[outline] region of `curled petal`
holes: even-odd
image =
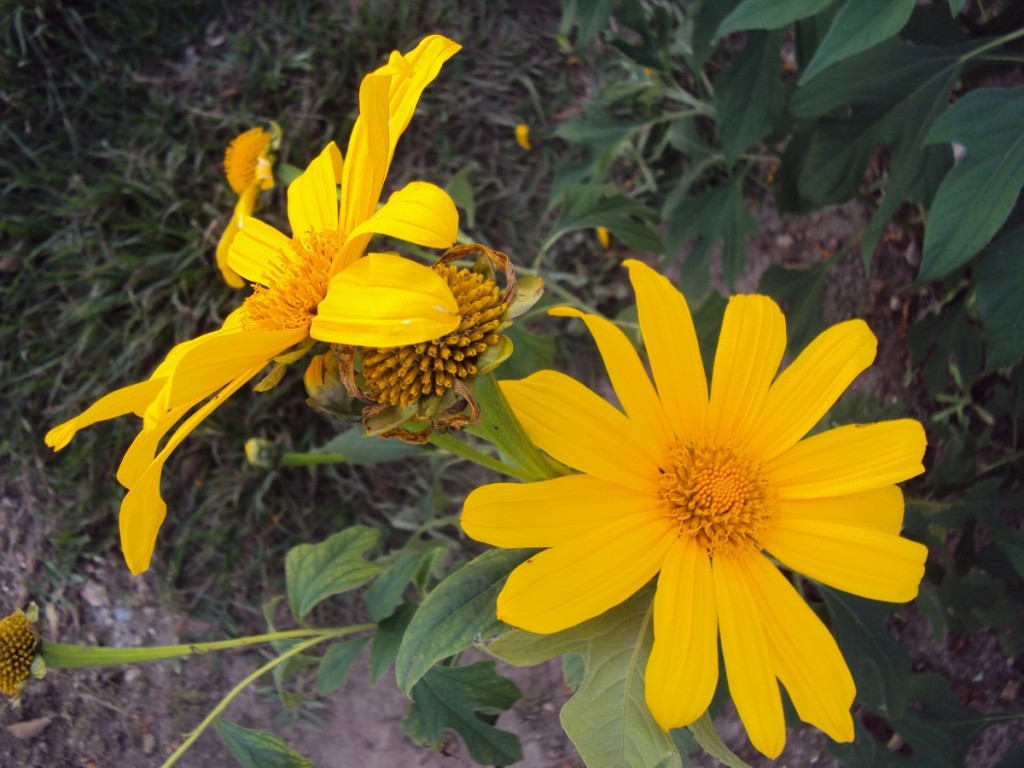
[[[49,430],[44,438],[46,445],[57,451],[67,446],[79,430],[97,423],[131,413],[141,416],[153,399],[164,385],[164,379],[158,378],[144,381],[121,388],[105,395],[79,415]]]
[[[349,238],[370,234],[384,234],[408,242],[435,248],[449,248],[455,241],[458,230],[458,212],[450,196],[441,188],[426,182],[412,182],[390,196],[388,201],[369,218],[349,232]]]
[[[312,161],[303,173],[289,185],[287,193],[288,216],[293,235],[298,238],[302,238],[312,231],[320,232],[337,230],[339,225],[339,213],[335,167],[341,165],[340,151],[334,142],[330,142],[316,159]]]

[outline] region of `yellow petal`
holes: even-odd
[[[79,430],[97,423],[131,413],[141,415],[165,383],[163,379],[151,379],[121,388],[105,395],[79,415],[49,430],[44,438],[46,445],[57,451],[67,446]]]
[[[782,373],[772,385],[751,441],[751,449],[766,460],[774,458],[792,446],[816,424],[857,376],[871,364],[875,356],[877,341],[866,324],[860,320],[851,320],[833,326],[818,336]]]
[[[335,178],[335,164],[340,156],[340,152],[334,142],[330,142],[319,155],[312,161],[304,172],[289,185],[287,192],[287,205],[289,222],[294,236],[301,240],[311,232],[333,231],[338,229],[339,223],[337,184]]]
[[[904,513],[904,500],[902,491],[898,486],[891,485],[866,491],[842,496],[813,499],[781,500],[777,502],[775,514],[777,520],[814,520],[874,529],[884,533],[898,534],[901,529]]]
[[[648,512],[659,508],[659,499],[644,495],[618,484],[587,475],[570,475],[549,480],[524,484],[500,483],[479,487],[466,498],[461,519],[462,529],[473,539],[499,547],[514,548],[539,548],[556,546],[627,516]]]
[[[460,321],[458,306],[445,280],[430,268],[393,254],[372,253],[335,275],[311,325],[310,334],[318,340],[357,346],[392,347],[417,343],[441,337],[457,328]]]
[[[759,611],[747,558],[742,557],[717,557],[713,559],[713,572],[722,650],[730,694],[753,746],[773,760],[780,754],[785,744],[785,725],[780,692],[772,666],[768,642],[759,619]]]
[[[717,612],[710,559],[691,537],[679,537],[670,550],[659,575],[654,605],[654,643],[645,673],[645,697],[652,714],[662,730],[685,726],[699,718],[709,706],[718,681]]]
[[[369,218],[350,232],[348,237],[371,234],[383,234],[408,242],[432,248],[448,248],[454,243],[457,236],[459,218],[454,202],[444,190],[428,182],[412,182],[390,196],[389,200]]]
[[[497,615],[500,620],[531,632],[549,634],[571,627],[596,616],[621,603],[645,585],[659,570],[669,546],[676,540],[676,534],[669,521],[659,513],[629,516],[534,556],[518,567],[511,573],[497,600]]]
[[[836,642],[821,620],[808,606],[789,582],[765,557],[751,557],[747,564],[750,577],[747,583],[753,592],[768,645],[772,666],[777,676],[787,690],[800,718],[823,731],[836,741],[847,742],[854,740],[854,726],[850,711],[855,697],[855,684]]]
[[[243,191],[235,206],[231,220],[225,229],[218,243],[216,251],[216,261],[225,282],[232,288],[240,288],[245,286],[245,281],[233,270],[227,265],[230,247],[241,227],[246,216],[251,216],[254,210],[259,190],[259,184],[250,187]]]
[[[871,599],[890,602],[906,602],[916,598],[927,555],[927,548],[916,542],[872,529],[812,520],[775,520],[760,539],[762,546],[785,565],[811,578],[840,590]]]
[[[691,316],[684,297],[668,280],[641,262],[627,259],[626,264],[636,295],[640,327],[658,393],[669,421],[677,437],[686,440],[703,433],[707,418],[708,396],[706,377]]]
[[[528,125],[524,123],[520,123],[515,128],[515,139],[520,148],[528,151],[532,149],[532,145],[529,138],[530,130]]]
[[[786,339],[785,319],[779,307],[769,297],[756,295],[731,296],[726,310],[716,353],[713,371],[709,410],[708,430],[712,433],[742,441],[746,439],[759,418],[770,387],[785,351]]]
[[[575,317],[583,319],[596,342],[618,400],[629,417],[644,433],[657,454],[667,455],[673,440],[673,435],[663,408],[652,383],[632,344],[623,332],[611,322],[599,316],[585,314],[571,307],[559,307],[548,311],[552,316]]]
[[[371,216],[375,210],[388,169],[388,96],[390,77],[383,75],[369,75],[363,79],[360,89],[360,114],[354,125],[350,138],[346,160],[344,164],[341,197],[341,231],[346,234]]]
[[[501,381],[500,386],[528,435],[537,446],[559,461],[584,473],[646,493],[655,494],[659,475],[658,462],[662,457],[653,455],[642,431],[622,413],[582,384],[559,372],[544,370],[518,381]]]
[[[184,421],[160,452],[138,477],[122,502],[119,519],[119,525],[122,549],[127,565],[134,576],[149,568],[157,534],[166,514],[166,504],[160,495],[160,482],[163,466],[169,456],[191,432],[231,395],[260,371],[263,366],[256,366],[241,374]]]
[[[293,253],[292,240],[270,225],[250,216],[244,218],[229,248],[227,259],[227,266],[250,283],[266,284],[270,265],[281,263],[283,252]]]
[[[909,418],[872,424],[844,426],[806,438],[767,464],[766,475],[769,482],[777,491],[780,499],[818,498],[845,495],[896,483],[918,475],[925,470],[921,462],[926,445],[925,433],[920,423]]]
[[[166,435],[196,403],[189,403],[175,408],[163,415],[152,429],[141,429],[126,451],[119,465],[116,475],[117,480],[123,487],[130,489],[135,485],[156,456],[160,443]]]

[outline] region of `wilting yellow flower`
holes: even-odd
[[[257,285],[253,293],[217,330],[175,346],[149,379],[108,394],[78,416],[50,430],[45,439],[56,451],[66,446],[78,430],[96,422],[132,413],[142,418],[142,428],[122,460],[116,477],[127,490],[119,518],[122,548],[129,568],[135,574],[147,569],[166,507],[159,490],[163,464],[180,442],[221,403],[273,361],[291,362],[305,354],[314,339],[343,344],[387,345],[413,343],[447,333],[459,324],[455,299],[445,282],[427,267],[391,254],[372,254],[360,259],[372,234],[382,233],[424,246],[448,247],[456,237],[459,219],[453,202],[441,188],[415,181],[393,194],[384,206],[376,208],[399,135],[408,124],[421,92],[460,46],[444,37],[430,36],[408,54],[393,53],[388,63],[364,79],[360,89],[360,115],[353,128],[346,162],[333,141],[288,188],[288,215],[293,237],[247,216],[228,253],[230,268]]]
[[[551,456],[582,473],[531,484],[494,484],[477,489],[466,500],[461,525],[472,538],[500,547],[548,547],[512,572],[496,603],[500,620],[535,633],[554,633],[588,620],[619,604],[657,576],[653,610],[654,642],[645,677],[646,701],[657,723],[665,730],[694,722],[708,707],[717,684],[719,639],[731,694],[754,747],[772,758],[780,754],[786,738],[778,680],[785,686],[799,716],[841,742],[853,739],[854,682],[831,634],[771,560],[832,587],[875,600],[902,602],[915,598],[928,550],[900,536],[904,501],[896,483],[921,473],[925,436],[920,423],[908,419],[842,427],[805,437],[850,383],[875,358],[876,340],[862,320],[844,321],[821,334],[776,378],[786,341],[785,319],[774,301],[764,296],[732,296],[724,317],[710,393],[686,299],[663,277],[638,261],[627,261],[654,383],[625,335],[607,320],[563,307],[551,314],[583,318],[598,344],[623,412],[567,376],[548,370],[501,386],[531,439]]]
[[[232,288],[243,288],[247,283],[226,265],[230,246],[241,227],[244,219],[255,211],[260,191],[272,188],[274,184],[272,152],[280,142],[280,127],[272,121],[270,132],[258,127],[250,129],[235,137],[226,148],[224,159],[224,171],[229,184],[238,197],[231,220],[220,238],[216,251],[216,260],[224,279]]]
[[[530,130],[528,125],[524,123],[520,123],[515,128],[515,138],[518,146],[527,151],[532,149],[532,145],[529,138]]]

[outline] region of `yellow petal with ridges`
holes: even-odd
[[[807,438],[766,464],[765,471],[766,477],[781,499],[819,498],[851,494],[903,481],[924,472],[922,459],[926,445],[925,433],[920,423],[909,418],[871,424],[842,426]]]
[[[544,370],[518,381],[502,381],[499,385],[530,438],[539,448],[570,467],[614,483],[618,483],[646,494],[656,494],[661,456],[655,456],[642,431],[620,411],[579,382],[559,372]]]
[[[659,396],[672,428],[678,438],[685,441],[703,433],[707,420],[708,394],[705,372],[692,319],[684,297],[666,278],[641,262],[634,260],[625,260],[636,296],[641,331]]]
[[[787,579],[765,557],[757,556],[747,561],[749,578],[747,582],[753,593],[759,609],[759,619],[765,635],[774,672],[787,690],[800,718],[823,731],[836,741],[847,742],[854,740],[854,727],[851,712],[856,690],[852,676],[833,637],[814,611],[810,609]]]
[[[496,483],[477,488],[466,498],[461,519],[462,529],[473,539],[499,547],[514,548],[542,548],[560,545],[591,531],[626,517],[659,509],[659,500],[653,496],[646,496],[619,484],[586,475],[571,475],[548,480],[529,483]]]
[[[457,303],[446,281],[432,269],[394,254],[370,253],[332,278],[326,297],[320,304],[310,329],[313,338],[333,343],[373,347],[393,347],[422,342],[441,337],[455,330],[461,322]]]
[[[851,320],[833,326],[816,337],[780,375],[771,387],[760,418],[750,439],[751,449],[765,460],[772,459],[791,447],[813,428],[857,376],[874,361],[877,345],[875,337],[863,320]]]
[[[775,520],[760,538],[761,545],[786,566],[811,578],[840,590],[871,599],[889,602],[908,602],[916,597],[927,557],[927,548],[917,542],[872,529],[811,520]]]
[[[164,414],[153,429],[141,429],[127,449],[119,465],[116,475],[118,482],[128,490],[135,485],[156,456],[160,443],[167,434],[196,403],[181,405]]]
[[[288,217],[293,236],[301,241],[312,232],[336,231],[339,225],[339,214],[337,184],[335,178],[335,163],[340,156],[340,152],[334,142],[330,142],[309,165],[304,172],[289,185],[287,191],[287,203]]]
[[[293,254],[292,240],[273,227],[253,217],[245,217],[228,250],[227,266],[250,283],[266,284],[270,264],[282,263],[282,253]]]
[[[630,516],[533,556],[511,573],[497,600],[497,617],[508,624],[536,633],[549,634],[574,626],[596,616],[621,603],[640,589],[658,572],[669,547],[676,539],[676,533],[669,520],[659,513]]]
[[[600,316],[586,314],[570,307],[560,307],[549,310],[549,315],[581,318],[595,339],[617,397],[627,415],[647,435],[655,454],[668,455],[673,439],[672,431],[655,389],[633,345],[622,331],[612,323]]]
[[[343,178],[341,194],[341,231],[346,235],[374,213],[388,169],[388,94],[391,77],[371,74],[363,79],[360,89],[360,113],[353,127],[343,170]]]
[[[761,557],[757,554],[752,556],[716,557],[712,563],[722,651],[730,694],[753,746],[773,760],[780,754],[785,744],[785,726],[781,696],[772,666],[769,645],[759,618],[759,609],[751,580],[750,566],[744,561],[749,557]]]
[[[709,706],[718,681],[718,623],[711,563],[707,554],[691,537],[679,537],[670,549],[659,576],[654,603],[654,643],[645,673],[645,698],[655,720],[664,731],[690,724],[701,716]]]
[[[744,441],[754,428],[761,414],[772,381],[775,377],[785,351],[786,341],[785,319],[779,307],[769,297],[757,295],[743,295],[730,297],[725,313],[714,362],[707,427],[711,434],[726,436],[731,440]]]
[[[804,499],[782,500],[776,502],[775,518],[782,521],[797,520],[814,520],[874,529],[884,533],[896,534],[900,532],[904,515],[904,499],[902,491],[898,486],[892,485],[848,495],[815,499]]]
[[[458,230],[459,216],[454,203],[447,192],[433,184],[417,181],[410,183],[390,196],[389,200],[370,217],[349,233],[348,238],[370,234],[383,234],[408,242],[432,248],[449,248],[455,241]]]
[[[228,265],[228,256],[230,247],[243,224],[245,217],[251,216],[254,210],[259,192],[259,184],[250,187],[243,191],[234,207],[232,218],[226,227],[218,243],[216,250],[216,262],[226,283],[233,288],[240,288],[245,286],[245,281],[233,270]]]
[[[141,415],[163,386],[163,378],[143,381],[119,389],[105,395],[80,414],[49,430],[44,438],[45,444],[57,452],[67,446],[79,430],[97,423],[131,413]]]

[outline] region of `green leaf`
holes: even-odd
[[[429,550],[425,552],[404,552],[399,554],[391,565],[379,575],[366,592],[366,605],[370,621],[378,622],[390,616],[401,601],[405,589],[424,560],[433,557],[433,552]]]
[[[708,289],[710,276],[710,249],[716,241],[722,240],[722,267],[727,283],[732,286],[742,270],[746,253],[746,237],[756,231],[756,223],[744,201],[742,191],[742,178],[719,184],[696,197],[668,199],[663,216],[666,222],[666,245],[670,256],[678,254],[687,240],[694,241],[683,267],[682,284],[688,296],[700,296]]]
[[[536,550],[518,549],[497,549],[488,551],[445,578],[425,599],[406,631],[396,661],[396,675],[399,688],[408,693],[419,679],[438,661],[461,651],[473,643],[477,636],[486,637],[495,635],[504,625],[496,619],[496,599],[510,571],[531,556]]]
[[[789,268],[778,265],[771,265],[760,278],[757,292],[769,295],[781,304],[786,311],[788,348],[793,351],[801,350],[825,328],[826,324],[822,303],[823,292],[827,277],[836,260],[832,259],[804,268]]]
[[[965,4],[966,0],[948,0],[949,5],[951,13],[955,15],[959,14]]]
[[[978,256],[974,265],[973,274],[978,303],[978,310],[985,333],[986,357],[986,370],[993,371],[1013,363],[1024,355],[1024,303],[1020,299],[1021,287],[1024,283],[1024,223],[1000,236],[986,247]]]
[[[993,237],[1008,217],[1024,184],[1024,133],[1020,130],[1024,121],[1024,87],[978,89],[967,94],[937,119],[926,139],[928,143],[950,142],[962,146],[966,153],[940,184],[929,212],[918,282],[940,279],[965,263]]]
[[[714,32],[724,20],[742,0],[706,0],[700,3],[693,24],[693,29],[691,37],[693,52],[690,59],[690,65],[693,70],[699,71],[707,60],[714,48]]]
[[[586,48],[602,29],[608,25],[612,11],[612,0],[567,0],[563,5],[563,17],[560,27],[561,34],[565,35],[575,25],[579,27],[576,42],[576,50],[580,51]]]
[[[467,165],[458,171],[444,187],[455,204],[464,213],[463,226],[470,230],[474,229],[475,223],[476,202],[473,187],[468,178],[474,169],[473,165]]]
[[[313,768],[313,763],[290,748],[279,738],[267,732],[245,728],[222,719],[216,719],[215,726],[217,732],[233,755],[244,768]]]
[[[582,684],[561,711],[561,722],[589,768],[669,768],[682,766],[682,760],[671,737],[658,726],[651,715],[644,698],[644,672],[652,643],[651,622],[652,591],[644,590],[623,604],[587,622],[554,635],[538,635],[516,630],[490,644],[488,651],[514,665],[532,665],[563,653],[578,653],[583,657],[586,670]]]
[[[798,84],[802,85],[827,68],[850,56],[861,52],[896,34],[907,22],[915,6],[915,0],[847,0],[834,19],[826,35],[802,75]]]
[[[370,637],[362,637],[357,639],[336,643],[330,646],[320,663],[317,675],[316,689],[318,694],[325,695],[330,693],[342,686],[346,682],[353,664],[369,641]]]
[[[727,159],[732,162],[750,146],[770,136],[776,128],[783,114],[785,98],[781,75],[782,71],[778,64],[783,35],[782,31],[749,33],[744,47],[719,77],[715,84],[716,122]]]
[[[367,582],[380,571],[379,565],[362,559],[362,554],[377,544],[380,536],[378,530],[362,526],[354,526],[333,535],[320,544],[303,544],[292,548],[286,555],[286,586],[289,605],[296,620],[302,623],[312,608],[325,598],[356,588]]]
[[[462,737],[472,758],[479,764],[501,766],[522,760],[521,746],[517,735],[493,727],[493,716],[510,708],[522,695],[513,682],[496,674],[494,661],[482,661],[465,667],[436,667],[429,670],[412,689],[412,703],[409,713],[401,722],[402,729],[411,739],[436,751],[442,749],[445,729],[452,729]]]
[[[371,647],[369,662],[369,674],[371,686],[375,687],[380,678],[394,663],[406,632],[417,611],[417,606],[409,603],[404,603],[394,613],[379,623]]]
[[[421,446],[413,445],[396,440],[366,435],[363,427],[355,427],[340,434],[310,452],[316,454],[344,455],[346,463],[364,465],[368,465],[391,462],[412,455],[422,455],[424,450]]]
[[[722,21],[714,36],[716,40],[735,31],[758,29],[779,29],[793,22],[816,14],[833,4],[834,0],[788,0],[782,3],[777,0],[745,0]]]
[[[502,379],[519,379],[524,378],[537,371],[554,366],[555,346],[554,336],[547,334],[534,334],[524,328],[522,324],[516,323],[503,332],[513,343],[513,354],[501,367],[499,372]]]
[[[888,605],[863,599],[817,584],[832,617],[832,631],[855,680],[858,700],[876,712],[890,718],[901,715],[906,709],[910,671],[910,659],[905,649],[897,643],[887,631],[886,624],[890,611]]]
[[[664,249],[660,239],[649,222],[656,220],[657,214],[651,209],[639,202],[620,194],[605,195],[604,187],[589,185],[572,185],[564,191],[565,206],[559,218],[552,227],[552,233],[544,244],[545,251],[557,240],[569,232],[604,226],[634,251],[651,251],[661,253]]]

